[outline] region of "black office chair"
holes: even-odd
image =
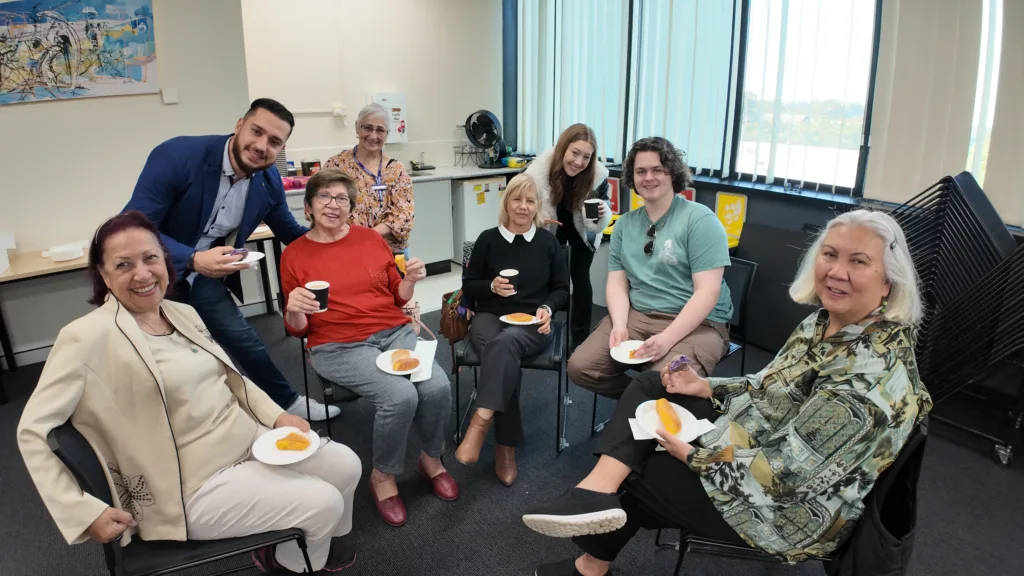
[[[719,362],[723,361],[737,352],[741,352],[741,374],[745,374],[745,346],[747,335],[747,305],[757,267],[757,263],[736,258],[731,258],[731,264],[724,272],[724,280],[730,291],[734,310],[732,319],[730,323],[730,334],[738,336],[744,344],[737,344],[730,338],[729,349]],[[602,431],[608,421],[604,420],[601,424],[596,423],[596,408],[598,396],[595,392],[592,413],[591,434],[596,434]]]
[[[268,546],[295,540],[302,551],[308,572],[312,573],[303,532],[294,528],[243,537],[208,541],[146,541],[137,535],[133,536],[129,545],[122,547],[117,541],[103,545],[107,566],[112,576],[156,576],[185,570],[256,550]],[[111,506],[113,501],[100,461],[87,441],[69,421],[49,432],[47,439],[50,448],[74,476],[83,491]],[[252,569],[250,565],[216,573],[220,575]]]
[[[569,444],[566,438],[566,427],[562,412],[563,408],[567,420],[568,406],[572,403],[568,388],[568,379],[565,375],[563,357],[568,347],[568,320],[571,316],[571,297],[564,318],[561,312],[557,312],[551,323],[552,337],[548,346],[541,352],[522,360],[521,368],[557,372],[558,376],[558,384],[556,402],[556,453],[561,453]],[[477,369],[480,365],[480,359],[467,338],[455,344],[455,358],[453,368],[456,387],[456,418],[460,412],[460,367],[473,367],[474,387],[467,409],[456,426],[455,439],[456,446],[460,442],[462,428],[477,396]],[[464,253],[463,271],[474,242],[465,242]],[[561,246],[568,270],[570,255],[570,246]],[[565,384],[563,394],[563,379]]]
[[[737,258],[731,258],[731,265],[724,271],[724,280],[730,290],[733,307],[733,315],[729,325],[731,334],[739,337],[744,344],[737,344],[730,338],[729,350],[719,362],[723,361],[737,352],[741,352],[741,374],[745,375],[745,352],[747,336],[748,301],[757,268],[757,263]]]
[[[907,536],[911,537],[916,521],[916,493],[927,437],[927,417],[912,434],[894,463],[880,475],[875,486],[865,499],[865,513],[858,521],[854,532],[832,556],[808,558],[823,562],[826,574],[830,575],[844,563],[843,556],[848,553],[856,555],[860,538],[869,543],[877,534],[868,534],[868,530],[885,530],[884,540],[904,543]],[[690,536],[680,529],[681,542],[660,543],[662,528],[656,532],[655,544],[660,548],[670,548],[680,551],[673,574],[678,576],[685,555],[689,552],[724,556],[739,559],[778,563],[793,565],[797,564],[752,548],[709,539]],[[876,526],[868,515],[876,508],[881,526]],[[870,547],[870,554],[876,556],[881,552],[875,547]],[[629,491],[629,481],[625,488]]]
[[[306,346],[306,337],[299,338],[302,358],[303,377],[307,406],[307,414],[309,414],[309,382],[307,370],[307,364],[322,391],[325,406],[346,404],[354,402],[361,397],[350,390],[331,381],[319,375],[310,362],[308,350]],[[327,430],[327,437],[333,440],[330,421],[330,417],[325,422]]]

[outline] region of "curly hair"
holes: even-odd
[[[692,174],[684,158],[684,154],[665,138],[659,137],[650,137],[636,141],[630,149],[623,164],[621,180],[626,190],[635,189],[633,176],[636,155],[641,152],[658,152],[662,166],[667,170],[671,177],[674,192],[678,193],[689,187],[692,183]]]

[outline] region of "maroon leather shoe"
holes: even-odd
[[[440,473],[432,478],[429,477],[422,464],[422,459],[418,459],[418,471],[422,476],[431,482],[435,494],[440,498],[447,501],[453,501],[459,498],[459,488],[453,477],[446,471]]]
[[[372,481],[369,483],[371,494],[376,505],[378,512],[383,520],[390,525],[396,527],[403,526],[407,520],[407,512],[403,501],[400,495],[391,496],[383,500],[378,499],[375,487]]]

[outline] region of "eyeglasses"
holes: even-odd
[[[359,129],[366,134],[375,133],[379,136],[387,135],[389,131],[383,127],[378,126],[374,126],[370,124],[362,124]]]
[[[656,233],[656,227],[653,223],[648,229],[646,235],[649,239],[643,248],[645,255],[650,256],[653,254],[654,248],[654,244]]]
[[[313,196],[321,206],[328,206],[332,200],[335,200],[340,208],[344,208],[350,206],[350,198],[346,195],[331,196],[331,195],[325,193],[318,193]]]

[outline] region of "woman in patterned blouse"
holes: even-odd
[[[383,150],[390,128],[390,120],[387,112],[380,104],[370,104],[361,110],[356,120],[357,145],[328,159],[322,168],[338,168],[356,180],[359,190],[356,206],[351,210],[350,223],[373,229],[385,239],[395,254],[401,253],[409,258],[408,243],[414,219],[413,189],[411,180],[401,162],[388,156]]]
[[[822,306],[799,325],[772,362],[759,373],[735,378],[701,378],[680,357],[660,372],[643,372],[626,390],[595,449],[600,459],[592,472],[563,498],[530,511],[522,517],[528,526],[545,535],[569,537],[586,553],[579,558],[542,566],[536,574],[601,576],[639,528],[681,527],[691,535],[750,546],[793,560],[832,553],[850,536],[864,509],[864,501],[880,474],[891,465],[917,425],[932,408],[931,399],[919,377],[914,354],[915,329],[923,314],[917,278],[902,230],[888,214],[859,210],[835,217],[807,253],[789,293],[796,302]],[[660,430],[658,441],[634,440],[628,421],[642,402],[664,397],[715,425],[691,444]],[[656,454],[658,443],[667,450]]]

